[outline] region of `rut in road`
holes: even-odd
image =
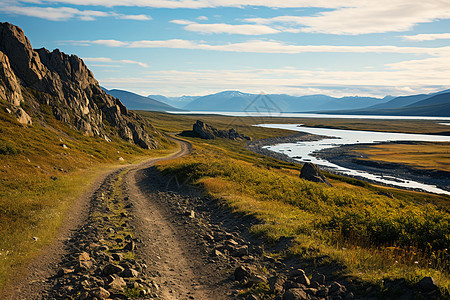
[[[193,197],[167,191],[167,178],[162,178],[158,171],[153,168],[147,168],[134,171],[127,174],[126,181],[129,191],[130,198],[134,205],[132,210],[135,217],[134,222],[139,237],[144,245],[138,252],[149,265],[149,270],[154,270],[153,277],[160,287],[159,299],[230,299],[230,281],[223,280],[228,277],[225,272],[217,272],[217,267],[211,263],[210,252],[202,246],[201,240],[183,216],[170,209],[167,201],[174,203],[181,200],[185,200]],[[189,217],[193,217],[189,211]]]
[[[197,192],[191,193],[183,186],[169,184],[176,182],[162,175],[154,165],[158,161],[177,158],[190,153],[190,143],[178,141],[182,149],[169,157],[153,159],[141,164],[124,167],[105,174],[96,187],[74,209],[82,209],[78,211],[71,210],[76,220],[68,224],[51,247],[57,251],[44,250],[27,269],[30,275],[11,287],[8,294],[1,295],[3,299],[126,299],[130,298],[147,299],[235,299],[242,287],[233,275],[238,266],[251,265],[256,269],[263,269],[263,249],[254,238],[251,243],[244,232],[251,223],[233,217],[228,210],[218,210],[216,200],[201,196]],[[254,277],[258,282],[261,277]]]

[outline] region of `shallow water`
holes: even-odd
[[[261,124],[254,126],[291,130],[310,133],[310,134],[321,135],[331,137],[318,141],[313,141],[281,144],[265,147],[266,149],[284,154],[300,162],[310,162],[330,168],[344,175],[347,175],[366,178],[373,181],[395,186],[418,189],[434,193],[450,195],[450,192],[446,191],[435,186],[400,178],[381,176],[363,171],[350,169],[346,168],[316,157],[311,154],[321,150],[345,145],[367,143],[376,143],[394,141],[415,141],[438,142],[450,142],[450,136],[427,135],[421,134],[391,133],[350,130],[343,130],[305,127],[297,124]]]

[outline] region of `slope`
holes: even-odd
[[[214,94],[200,97],[183,107],[188,110],[201,111],[260,111],[283,112],[306,112],[327,110],[340,109],[355,109],[367,107],[379,102],[386,102],[388,98],[382,99],[367,97],[345,97],[337,98],[325,95],[292,96],[285,94],[254,94],[244,93],[237,91],[226,91]]]
[[[112,89],[107,91],[107,93],[114,97],[119,99],[128,109],[136,110],[157,111],[175,111],[180,110],[157,100],[142,96],[128,91],[116,89]]]

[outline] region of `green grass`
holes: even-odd
[[[386,132],[395,132],[425,134],[438,134],[449,135],[450,131],[448,126],[439,124],[441,121],[431,120],[398,120],[354,119],[328,118],[299,118],[273,117],[242,117],[211,115],[172,114],[157,112],[152,112],[138,111],[142,116],[150,119],[157,128],[166,131],[176,132],[184,130],[191,130],[193,125],[197,119],[201,120],[220,129],[227,129],[233,127],[239,131],[256,139],[260,139],[268,137],[281,136],[291,133],[285,130],[268,129],[259,129],[249,126],[257,124],[304,124],[305,126],[327,128],[356,130]]]
[[[426,275],[430,275],[437,279],[442,290],[448,294],[450,281],[448,246],[450,242],[450,218],[448,207],[439,203],[448,203],[448,197],[381,187],[357,180],[334,175],[328,178],[335,187],[330,187],[324,184],[308,182],[299,178],[299,167],[274,160],[268,164],[260,160],[259,156],[246,152],[241,143],[218,139],[211,141],[190,139],[196,146],[193,155],[174,161],[161,163],[159,167],[162,171],[178,176],[181,182],[186,180],[192,184],[198,185],[207,193],[238,213],[255,216],[262,222],[252,227],[252,231],[270,241],[277,241],[281,236],[294,237],[297,244],[285,254],[296,255],[309,259],[326,255],[345,266],[348,274],[373,282],[380,282],[384,278],[406,278],[411,282],[416,282]]]
[[[51,242],[64,219],[65,214],[70,207],[90,186],[99,176],[109,169],[139,161],[154,156],[163,156],[173,152],[175,145],[164,138],[157,137],[160,145],[160,150],[144,150],[137,146],[125,142],[118,138],[112,137],[112,143],[98,137],[87,137],[56,120],[48,113],[44,124],[35,118],[32,126],[22,126],[4,111],[4,103],[0,102],[0,288],[13,276],[19,276],[23,266],[45,246]],[[119,156],[125,160],[119,161]]]
[[[391,143],[387,144],[364,146],[359,147],[352,151],[360,152],[368,155],[369,159],[372,160],[405,164],[419,169],[440,170],[450,172],[450,143],[442,143],[420,142],[422,143],[408,144],[395,144]]]

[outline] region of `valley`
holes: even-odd
[[[0,299],[243,299],[247,300],[292,299],[447,299],[450,295],[450,229],[449,194],[417,189],[412,180],[437,185],[447,192],[450,148],[447,120],[448,91],[404,97],[334,97],[319,95],[297,97],[281,94],[259,95],[232,90],[200,97],[182,97],[181,101],[191,108],[210,108],[211,112],[161,112],[174,107],[151,98],[122,90],[102,88],[82,59],[57,50],[34,49],[22,29],[9,23],[0,24]],[[382,109],[404,109],[416,112],[426,108],[433,112],[424,117],[349,117],[322,115],[283,114],[277,108],[287,111],[333,108],[350,109],[374,107]],[[311,164],[315,156],[350,167],[371,168],[381,179],[407,176],[403,188],[350,176]],[[305,161],[283,153],[294,152],[293,147],[271,152],[267,147],[285,143],[303,147],[339,133],[341,138],[327,143],[346,144],[316,153]],[[149,67],[143,63],[122,59],[115,62]],[[216,114],[231,105],[236,111],[226,115]],[[112,59],[91,57],[86,60],[115,63]],[[177,99],[155,95],[158,99],[176,103]],[[359,136],[346,139],[342,132],[355,134]],[[262,107],[270,109],[263,114],[255,113]],[[409,137],[422,134],[413,141]]]

